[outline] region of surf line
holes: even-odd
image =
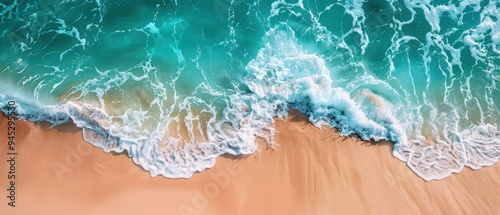
[[[7,117],[7,143],[8,149],[6,154],[7,162],[9,167],[8,169],[7,178],[9,179],[8,188],[6,189],[8,194],[7,197],[9,199],[8,206],[15,207],[16,199],[16,160],[17,154],[15,137],[16,139],[16,124],[15,122],[16,104],[14,101],[9,101],[8,103],[6,115]]]

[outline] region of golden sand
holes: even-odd
[[[251,155],[235,157],[227,156],[220,157],[214,167],[187,179],[168,179],[161,177],[151,178],[148,173],[136,165],[126,155],[107,153],[83,141],[81,131],[70,124],[48,129],[48,125],[17,121],[16,200],[16,208],[8,207],[6,174],[9,166],[6,160],[6,132],[0,132],[0,153],[2,160],[0,164],[0,186],[3,196],[0,200],[0,214],[76,214],[122,214],[326,214],[496,214],[500,209],[500,164],[474,171],[469,169],[439,181],[426,182],[417,176],[404,164],[391,156],[391,142],[373,143],[358,140],[353,137],[341,137],[332,129],[324,128],[320,130],[304,120],[296,113],[283,122],[275,122],[278,133],[276,140],[280,145],[276,150],[266,149],[264,143],[260,144],[261,151]],[[2,117],[0,128],[4,131],[7,121]]]

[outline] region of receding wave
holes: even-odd
[[[500,104],[500,5],[494,1],[452,1],[443,3],[413,0],[321,1],[177,1],[139,2],[111,0],[74,2],[52,1],[41,2],[21,1],[0,4],[0,69],[0,108],[6,113],[8,100],[16,101],[18,118],[32,121],[46,121],[55,125],[71,122],[82,128],[85,141],[108,152],[124,152],[154,176],[161,175],[174,178],[189,177],[194,173],[213,166],[217,157],[224,154],[249,154],[257,151],[256,138],[264,138],[270,147],[275,147],[274,117],[285,118],[290,110],[300,110],[314,125],[336,127],[342,135],[356,135],[366,140],[388,140],[394,142],[393,155],[405,163],[417,174],[426,180],[440,179],[459,172],[465,167],[476,169],[496,163],[500,158],[500,112],[498,108]]]

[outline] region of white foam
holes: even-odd
[[[224,91],[212,88],[208,82],[198,85],[193,94],[180,96],[175,87],[188,59],[179,47],[181,39],[172,34],[172,50],[177,56],[178,69],[167,83],[159,79],[151,59],[135,66],[144,73],[137,75],[129,71],[108,70],[104,71],[95,68],[95,73],[106,78],[96,76],[73,88],[67,97],[58,105],[41,104],[41,89],[49,87],[51,93],[60,87],[66,78],[42,81],[41,75],[27,76],[18,82],[22,84],[37,83],[32,102],[21,96],[0,92],[0,107],[4,109],[8,100],[15,99],[18,104],[17,114],[22,119],[33,121],[47,121],[57,125],[71,121],[83,130],[83,139],[107,152],[126,152],[134,161],[155,176],[160,175],[173,178],[190,177],[193,173],[213,166],[217,157],[223,154],[249,154],[258,150],[255,137],[265,138],[269,147],[275,147],[273,117],[285,118],[289,110],[297,109],[306,114],[311,122],[318,126],[325,125],[338,128],[342,135],[358,134],[364,140],[389,140],[395,143],[393,154],[406,163],[417,174],[426,180],[440,179],[460,171],[466,166],[475,169],[493,164],[500,159],[500,133],[498,129],[498,112],[493,95],[498,92],[495,82],[478,91],[473,85],[476,76],[499,80],[495,70],[497,61],[490,56],[500,53],[500,13],[494,1],[482,8],[479,0],[437,5],[421,0],[390,1],[392,13],[398,12],[398,7],[406,7],[412,16],[406,20],[382,20],[397,29],[391,39],[392,43],[383,54],[389,59],[388,77],[374,75],[353,49],[361,48],[361,55],[365,54],[372,38],[366,31],[367,18],[364,9],[365,0],[358,0],[345,3],[346,16],[352,16],[351,29],[341,35],[335,35],[319,22],[319,16],[300,1],[294,4],[281,0],[272,3],[268,20],[281,18],[282,13],[289,13],[297,18],[305,14],[315,23],[303,32],[312,32],[316,43],[323,42],[340,50],[347,50],[355,62],[341,62],[357,65],[350,83],[338,84],[345,77],[336,77],[331,64],[332,56],[323,56],[299,39],[307,36],[299,35],[285,22],[269,28],[262,40],[261,48],[245,68],[248,74],[241,82],[251,92],[235,89],[230,96]],[[139,96],[150,96],[148,110],[124,105],[116,111],[106,103],[105,94],[112,89],[126,88],[124,84],[131,80],[148,87],[148,93],[141,92]],[[403,52],[409,43],[420,44],[415,52],[421,55],[408,57],[408,71],[403,71],[392,59]],[[473,59],[487,67],[483,74],[473,74],[462,67],[462,54],[469,50]],[[420,35],[402,32],[405,26],[414,23],[417,14],[423,15],[431,30]],[[74,37],[84,49],[88,44],[77,29],[68,27],[63,20],[59,20],[60,28],[55,32]],[[138,31],[144,32],[153,39],[161,38],[163,29],[154,22],[150,22]],[[465,26],[469,20],[463,20],[467,10],[479,14],[480,23],[474,26]],[[221,111],[213,104],[201,98],[205,93],[220,99],[227,107]],[[449,26],[442,26],[443,16],[448,16],[459,25],[448,32],[441,32]],[[361,36],[352,47],[345,41],[352,33]],[[236,44],[236,30],[231,26],[228,42]],[[455,42],[448,39],[456,32],[460,32]],[[69,100],[78,93],[82,94],[73,102]],[[202,120],[201,113],[208,115],[208,119]],[[431,68],[438,60],[439,68]],[[234,17],[234,11],[229,11],[230,18]],[[474,107],[474,115],[467,112]],[[475,96],[479,94],[484,94],[483,99]],[[420,79],[425,87],[417,84]],[[197,68],[202,70],[196,58]],[[54,67],[54,75],[60,68]],[[79,68],[75,75],[84,70]],[[466,109],[458,109],[461,104]],[[24,60],[16,63],[25,64]],[[86,96],[94,98],[85,100]],[[421,67],[413,66],[420,63]]]

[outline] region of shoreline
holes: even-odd
[[[259,151],[251,155],[233,156],[225,155],[218,158],[214,167],[195,174],[190,179],[168,179],[160,176],[153,178],[124,154],[106,153],[83,140],[81,130],[68,123],[49,129],[42,123],[16,121],[17,127],[16,145],[18,154],[16,165],[16,208],[8,207],[6,197],[1,198],[0,209],[8,214],[119,214],[155,213],[166,214],[328,214],[332,211],[339,213],[388,213],[392,214],[411,213],[427,213],[492,214],[500,209],[500,196],[496,193],[500,188],[500,164],[475,170],[467,168],[442,180],[426,182],[415,174],[402,162],[392,156],[390,142],[372,143],[353,137],[342,137],[333,129],[325,128],[319,129],[293,112],[285,121],[276,121],[277,135],[275,139],[279,145],[276,150],[268,149],[263,142],[259,143]],[[1,157],[6,157],[6,132],[1,132],[0,139],[4,143],[0,148]],[[10,166],[3,160],[0,164],[0,175],[7,173]],[[7,195],[7,180],[1,180],[0,189]],[[5,128],[7,124],[6,116],[0,117],[0,128]]]

